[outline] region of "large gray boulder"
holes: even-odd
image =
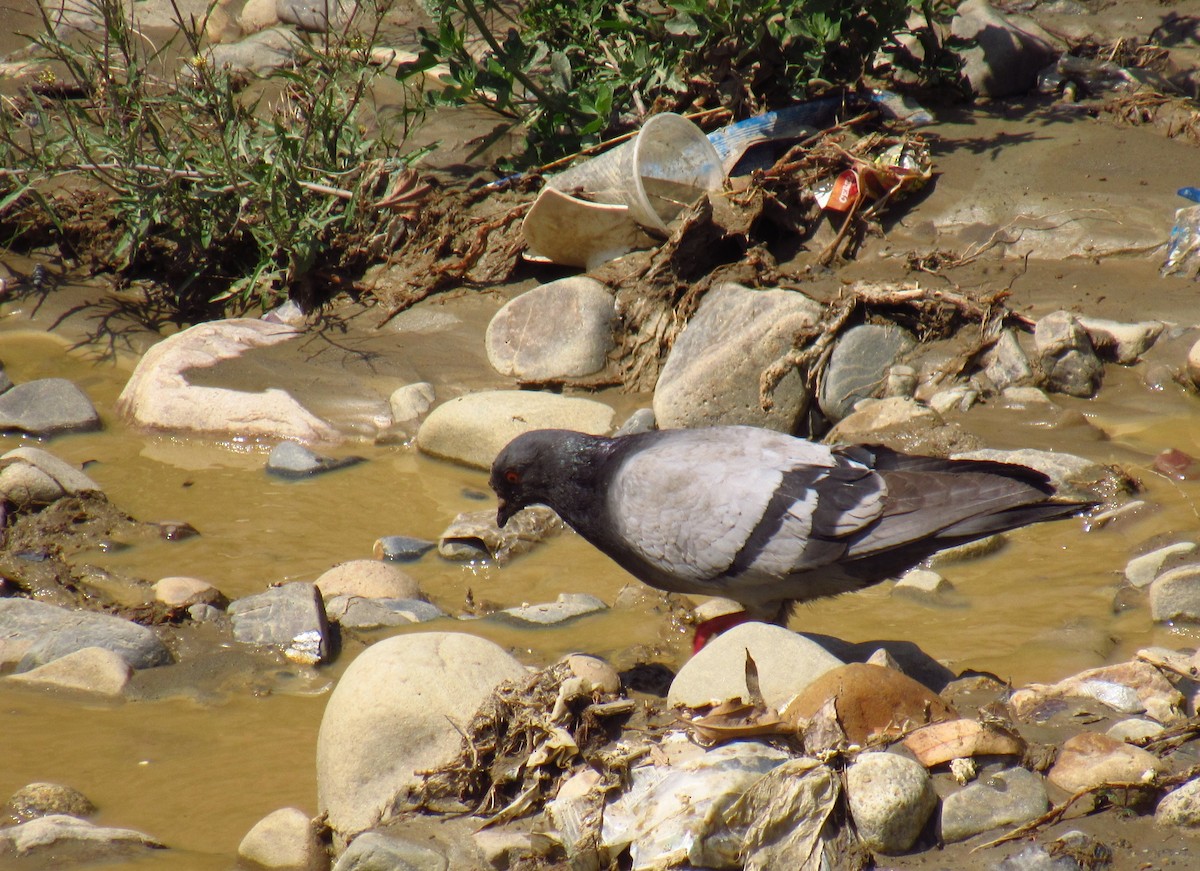
[[[319,731],[317,746],[317,778],[319,811],[326,814],[335,834],[344,839],[375,825],[396,806],[403,806],[410,791],[422,781],[418,772],[430,770],[453,759],[462,747],[459,729],[465,730],[478,708],[501,681],[520,679],[527,670],[494,642],[462,633],[425,633],[392,637],[368,648],[349,666],[329,700]]]
[[[292,582],[234,601],[227,610],[232,619],[234,639],[242,643],[277,647],[291,660],[305,664],[315,664],[328,660],[330,653],[329,627],[321,593],[314,584],[306,582]]]
[[[66,432],[95,430],[101,426],[100,418],[90,399],[71,381],[61,378],[46,378],[19,384],[0,394],[0,430],[17,430],[34,435],[43,436]]]
[[[660,429],[729,424],[748,424],[786,432],[796,432],[812,400],[800,374],[793,369],[780,380],[772,395],[773,407],[764,411],[760,398],[760,380],[762,372],[791,350],[796,333],[814,327],[821,315],[821,306],[799,292],[779,289],[755,290],[731,282],[711,288],[678,338],[663,367],[654,393],[653,410]]]
[[[16,668],[17,673],[26,672],[88,647],[99,647],[117,654],[135,669],[148,668],[166,664],[172,660],[170,654],[156,634],[148,628],[117,617],[98,613],[73,611],[29,599],[9,598],[0,600],[0,640],[29,645]]]

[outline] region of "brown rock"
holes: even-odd
[[[957,718],[957,713],[942,699],[920,683],[895,670],[874,665],[855,663],[833,669],[823,675],[785,706],[781,719],[793,724],[813,718],[829,699],[833,699],[838,717],[848,741],[860,744],[874,738],[899,734],[913,727]]]
[[[958,758],[966,758],[979,755],[1020,755],[1024,753],[1026,743],[1018,737],[987,726],[973,719],[958,719],[934,723],[917,730],[906,737],[903,743],[924,766],[931,767]]]
[[[1047,775],[1051,783],[1070,793],[1110,783],[1144,783],[1159,775],[1167,773],[1169,766],[1151,753],[1099,733],[1083,732],[1067,740],[1063,745],[1056,762]]]

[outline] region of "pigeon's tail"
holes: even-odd
[[[1087,502],[1043,502],[1018,507],[983,516],[971,518],[943,529],[936,537],[941,540],[941,546],[947,546],[945,540],[959,538],[970,540],[1018,528],[1030,524],[1074,516],[1092,507],[1097,503]]]

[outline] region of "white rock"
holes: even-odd
[[[190,384],[187,375],[188,371],[212,367],[221,361],[236,358],[252,348],[271,346],[294,339],[303,334],[288,326],[255,319],[232,319],[199,324],[160,341],[143,356],[117,401],[117,410],[135,425],[152,430],[195,432],[237,437],[313,442],[338,440],[340,436],[333,427],[304,408],[288,392],[274,388],[257,393]]]
[[[933,600],[946,595],[954,591],[953,584],[936,572],[926,569],[913,569],[903,575],[896,583],[892,590],[892,595],[906,596],[918,599]]]
[[[417,382],[397,388],[391,395],[389,401],[394,423],[400,423],[415,420],[428,411],[435,399],[435,390],[432,384],[425,382]]]
[[[100,647],[86,647],[23,673],[11,675],[7,680],[14,683],[71,690],[117,699],[122,696],[131,678],[132,669],[125,659],[116,653]]]
[[[417,581],[401,568],[390,563],[377,560],[361,559],[344,562],[324,572],[315,582],[323,598],[327,601],[339,595],[356,596],[365,598],[416,599],[424,598]]]
[[[1180,542],[1158,548],[1150,552],[1132,559],[1127,564],[1125,570],[1125,579],[1132,585],[1139,588],[1147,587],[1158,576],[1167,560],[1174,556],[1194,552],[1197,546],[1194,542]]]
[[[391,637],[368,648],[351,663],[330,698],[320,728],[317,745],[317,779],[319,808],[339,837],[351,836],[374,825],[421,780],[415,773],[430,770],[455,758],[463,741],[458,729],[465,729],[483,701],[501,681],[522,678],[527,670],[497,644],[474,636],[457,633],[426,633]]]
[[[1194,779],[1185,783],[1161,799],[1155,811],[1154,818],[1157,824],[1167,826],[1176,826],[1191,829],[1200,828],[1200,779]]]
[[[1187,565],[1165,572],[1154,579],[1149,588],[1152,618],[1157,622],[1200,622],[1200,565]]]
[[[779,626],[755,622],[738,625],[712,640],[680,669],[668,692],[668,705],[698,707],[735,698],[750,699],[745,679],[747,650],[756,664],[764,702],[778,710],[821,675],[843,663],[815,642]]]
[[[294,806],[276,810],[257,822],[244,837],[238,848],[238,857],[259,867],[276,871],[322,871],[329,867],[329,859],[309,815]]]
[[[900,853],[910,849],[937,805],[937,796],[928,773],[921,764],[910,758],[887,752],[868,752],[860,755],[846,771],[846,782],[850,811],[859,836],[869,849],[886,854]]]
[[[0,459],[0,498],[17,506],[49,504],[62,496],[101,491],[100,486],[83,472],[48,452],[35,447],[20,447],[7,452]]]
[[[73,816],[53,814],[0,830],[0,855],[13,852],[19,857],[40,857],[46,860],[53,860],[64,855],[89,858],[94,861],[106,858],[110,860],[142,849],[161,848],[165,846],[147,835],[133,830],[98,826]],[[54,862],[46,867],[67,867],[64,863]]]
[[[1079,315],[1076,319],[1086,332],[1093,346],[1101,355],[1110,357],[1120,364],[1128,365],[1136,362],[1141,355],[1151,347],[1165,329],[1165,324],[1159,321],[1127,323]]]
[[[564,428],[595,434],[606,434],[612,431],[615,413],[611,407],[593,400],[531,391],[481,391],[456,398],[437,407],[423,422],[417,434],[417,445],[425,453],[488,470],[499,451],[516,436],[531,430],[545,428]]]

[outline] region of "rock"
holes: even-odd
[[[426,601],[410,598],[364,598],[357,596],[338,595],[325,602],[328,618],[342,627],[364,630],[390,626],[399,626],[430,621],[447,615],[440,608]]]
[[[952,459],[974,459],[1013,463],[1027,466],[1047,474],[1061,499],[1092,500],[1102,500],[1107,497],[1132,491],[1132,482],[1124,473],[1117,469],[1072,454],[1030,449],[1011,450],[981,449],[953,454]]]
[[[1193,542],[1179,542],[1157,548],[1150,552],[1129,560],[1124,571],[1126,580],[1134,587],[1141,588],[1149,586],[1160,573],[1168,562],[1194,552],[1198,546]]]
[[[1068,739],[1062,746],[1055,763],[1048,773],[1048,779],[1056,786],[1070,793],[1107,783],[1143,783],[1169,771],[1169,766],[1152,753],[1095,732],[1082,732]]]
[[[408,536],[393,535],[378,538],[373,546],[373,556],[378,560],[384,560],[396,562],[414,562],[420,559],[423,555],[436,547],[435,542]]]
[[[1101,356],[1123,365],[1132,365],[1150,348],[1165,329],[1165,324],[1159,321],[1131,323],[1125,323],[1099,318],[1077,316],[1077,321],[1087,334],[1094,349]]]
[[[1169,571],[1159,576],[1150,584],[1149,591],[1152,618],[1157,622],[1200,622],[1200,565],[1187,565]]]
[[[1185,367],[1186,373],[1193,386],[1200,389],[1200,340],[1197,340],[1191,347],[1187,355]]]
[[[280,477],[292,479],[306,478],[317,474],[351,466],[363,462],[365,458],[358,456],[335,458],[319,455],[297,442],[285,441],[276,445],[269,454],[266,466],[267,472]]]
[[[614,347],[613,331],[616,320],[615,298],[607,287],[594,279],[580,275],[557,280],[537,287],[511,300],[498,311],[488,326],[485,340],[488,359],[497,372],[527,383],[539,383],[595,374],[605,367],[609,351]]]
[[[487,868],[502,869],[509,869],[532,864],[533,854],[532,837],[528,832],[484,829],[473,833],[472,837],[475,847],[482,853]]]
[[[481,512],[466,512],[457,516],[443,533],[438,542],[438,554],[449,561],[472,561],[489,558],[501,564],[520,554],[528,551],[541,542],[560,533],[565,527],[560,518],[550,509],[544,506],[531,506],[519,511],[501,530],[496,524],[496,513],[492,508]]]
[[[805,636],[842,662],[847,663],[851,662],[881,664],[881,659],[885,657],[887,661],[896,663],[903,673],[936,692],[941,692],[955,677],[955,673],[911,641],[879,640],[851,643],[837,637],[804,632]]]
[[[38,782],[28,784],[15,792],[8,800],[0,812],[8,816],[12,822],[19,823],[40,817],[57,814],[85,817],[95,814],[97,810],[94,804],[82,793],[71,787],[53,783]]]
[[[710,641],[702,650],[685,663],[673,680],[667,696],[668,706],[699,707],[735,698],[750,701],[745,676],[747,650],[756,664],[763,698],[767,705],[779,710],[821,675],[843,664],[819,645],[782,627],[763,623],[747,623],[735,627]]]
[[[1130,743],[1150,738],[1163,733],[1166,729],[1163,725],[1153,720],[1139,717],[1131,717],[1116,722],[1106,731],[1106,735],[1116,740]]]
[[[819,408],[831,422],[836,423],[849,414],[859,400],[880,395],[885,385],[886,375],[899,358],[916,346],[916,341],[908,331],[899,327],[870,324],[863,324],[851,328],[838,339],[831,354],[818,396]]]
[[[860,404],[856,410],[838,423],[827,437],[828,441],[860,442],[869,440],[881,430],[899,427],[910,428],[915,425],[937,426],[943,422],[940,416],[933,410],[911,399],[899,397],[877,400],[869,400]]]
[[[1013,329],[1005,329],[985,356],[983,373],[996,389],[1002,392],[1010,388],[1026,386],[1034,383],[1037,379],[1036,374],[1024,350],[1021,346]]]
[[[378,832],[365,832],[354,840],[338,860],[333,871],[446,871],[449,867],[447,858],[437,851],[425,846]]]
[[[1040,319],[1035,326],[1034,337],[1041,368],[1045,374],[1047,387],[1051,390],[1082,398],[1091,397],[1099,387],[1103,374],[1103,365],[1093,348],[1087,334],[1074,316],[1065,311],[1057,311]]]
[[[435,399],[435,390],[432,384],[425,382],[416,382],[396,389],[389,397],[389,403],[394,423],[400,424],[416,420],[426,413],[432,406]]]
[[[1183,696],[1153,665],[1139,660],[1089,669],[1053,685],[1031,684],[1013,693],[1009,703],[1016,717],[1027,721],[1039,719],[1039,711],[1049,702],[1066,699],[1096,702],[1090,709],[1102,713],[1113,711],[1123,714],[1135,714],[1146,712],[1161,723],[1171,723],[1180,720]]]
[[[329,867],[329,859],[309,815],[294,806],[273,811],[254,825],[240,843],[237,852],[240,859],[265,869],[278,869],[282,871],[322,871]]]
[[[587,692],[598,691],[612,694],[619,693],[622,685],[620,674],[609,663],[600,657],[577,653],[566,656],[563,660],[570,670],[573,676],[583,682]]]
[[[330,652],[328,623],[321,594],[313,583],[293,582],[271,588],[264,592],[235,600],[226,611],[232,619],[234,640],[242,643],[280,647],[287,658],[293,661],[311,665],[328,660]]]
[[[734,742],[671,766],[639,766],[631,769],[628,787],[604,809],[601,842],[614,857],[628,844],[633,868],[669,868],[683,864],[689,867],[714,868],[741,867],[737,860],[745,831],[731,831],[724,816],[729,807],[768,772],[788,761],[788,753],[756,742]]]
[[[0,641],[32,642],[17,665],[16,672],[23,673],[88,647],[100,647],[117,654],[135,669],[148,668],[166,664],[172,660],[170,654],[153,630],[117,617],[91,612],[77,612],[28,599],[9,598],[0,600]]]
[[[65,495],[75,495],[88,492],[101,492],[100,486],[84,473],[50,453],[35,447],[19,447],[0,456],[0,500],[18,507],[50,504]]]
[[[614,435],[628,435],[655,430],[657,425],[652,408],[639,408],[630,415],[623,424],[619,427]]]
[[[38,436],[46,436],[66,432],[78,432],[99,429],[101,424],[97,411],[86,395],[70,381],[62,378],[46,378],[19,384],[0,394],[0,430],[15,430]]]
[[[86,864],[104,861],[108,862],[141,854],[150,849],[162,849],[166,846],[145,834],[132,830],[97,826],[72,816],[56,814],[34,819],[9,828],[0,829],[0,856],[11,855],[24,859],[39,859],[53,862],[52,868],[80,867]]]
[[[527,431],[544,428],[565,428],[595,434],[606,434],[611,431],[615,414],[611,407],[593,400],[538,392],[518,391],[485,391],[462,396],[438,406],[423,422],[417,434],[417,445],[426,454],[489,470],[493,459],[510,440]]]
[[[897,364],[889,368],[884,387],[884,398],[914,398],[918,383],[918,373],[912,366]]]
[[[1015,386],[1005,388],[1002,392],[1002,397],[1009,405],[1019,408],[1031,408],[1053,406],[1053,402],[1043,389],[1036,387],[1026,386],[1028,387]]]
[[[937,804],[937,796],[925,767],[910,758],[887,752],[865,752],[846,770],[846,784],[850,813],[860,838],[868,849],[888,855],[904,852],[913,845]]]
[[[212,367],[221,361],[236,358],[253,348],[270,346],[291,340],[303,334],[293,328],[256,319],[230,319],[199,324],[161,340],[142,357],[117,401],[117,410],[131,423],[150,430],[194,432],[247,438],[290,439],[305,442],[334,441],[341,437],[333,427],[304,408],[287,392],[274,388],[257,393],[190,384],[187,372]],[[213,53],[232,47],[216,46]]]
[[[8,681],[34,686],[83,692],[108,698],[121,698],[132,676],[132,669],[126,660],[113,651],[98,647],[85,647],[22,673],[9,676]]]
[[[228,602],[225,596],[211,584],[204,580],[188,577],[165,577],[151,585],[157,601],[174,608],[187,608],[197,604],[206,604],[222,607]]]
[[[329,31],[331,24],[342,25],[347,21],[350,11],[346,0],[277,0],[276,7],[278,19],[284,23],[291,24],[305,31],[315,33],[325,33]]]
[[[1049,801],[1042,777],[1023,768],[1017,767],[997,772],[942,799],[940,826],[940,837],[947,843],[965,840],[977,834],[1003,826],[1018,826],[1047,812]]]
[[[1034,843],[1006,857],[994,866],[996,871],[1089,871],[1108,868],[1112,862],[1112,852],[1110,848],[1081,832],[1073,831],[1052,842],[1048,847]]]
[[[608,607],[603,601],[593,595],[580,593],[561,593],[555,602],[521,606],[504,609],[500,613],[520,622],[544,625],[552,625],[562,623],[577,617],[607,609]]]
[[[929,397],[928,403],[930,408],[939,415],[944,415],[954,411],[966,412],[979,401],[979,391],[968,384],[960,384],[947,389],[939,391]]]
[[[787,432],[798,432],[811,400],[799,371],[791,367],[772,393],[773,409],[763,410],[760,399],[761,372],[790,350],[796,333],[817,323],[822,313],[819,305],[799,292],[784,290],[753,290],[730,282],[710,288],[684,330],[679,334],[660,373],[652,404],[660,428],[694,427],[721,424],[749,424]]]
[[[914,569],[907,572],[896,582],[891,591],[892,595],[928,602],[936,602],[943,601],[945,597],[954,592],[953,584],[936,572],[928,569]]]
[[[1028,93],[1036,87],[1038,72],[1056,61],[1061,51],[1053,37],[1028,18],[1001,14],[984,0],[968,0],[958,6],[951,24],[951,34],[967,42],[967,47],[959,50],[965,61],[963,72],[976,94],[992,99]]]
[[[787,723],[811,720],[829,701],[833,701],[837,718],[848,741],[860,745],[884,737],[895,737],[918,726],[957,718],[957,713],[931,690],[899,671],[877,665],[853,663],[834,668],[819,676],[789,702],[780,714]]]
[[[219,70],[253,73],[260,76],[292,63],[300,47],[300,37],[290,28],[272,26],[249,36],[239,42],[225,43],[208,48],[209,64]]]
[[[518,679],[527,674],[523,666],[496,644],[478,637],[456,633],[423,633],[391,637],[367,648],[347,668],[327,704],[317,740],[317,774],[319,811],[327,813],[330,825],[341,837],[352,836],[376,824],[384,813],[405,803],[409,790],[421,782],[417,772],[431,770],[455,758],[463,745],[458,729],[465,729],[481,704],[501,681]]]
[[[1194,779],[1185,783],[1162,798],[1155,809],[1154,820],[1158,825],[1179,827],[1193,830],[1200,829],[1200,779]]]
[[[373,599],[423,599],[424,595],[415,579],[399,567],[383,561],[362,559],[344,562],[328,570],[318,577],[315,584],[325,601],[337,596],[349,596]]]
[[[274,26],[280,23],[280,18],[277,10],[278,0],[246,0],[241,12],[238,17],[238,24],[243,34],[252,34]]]

